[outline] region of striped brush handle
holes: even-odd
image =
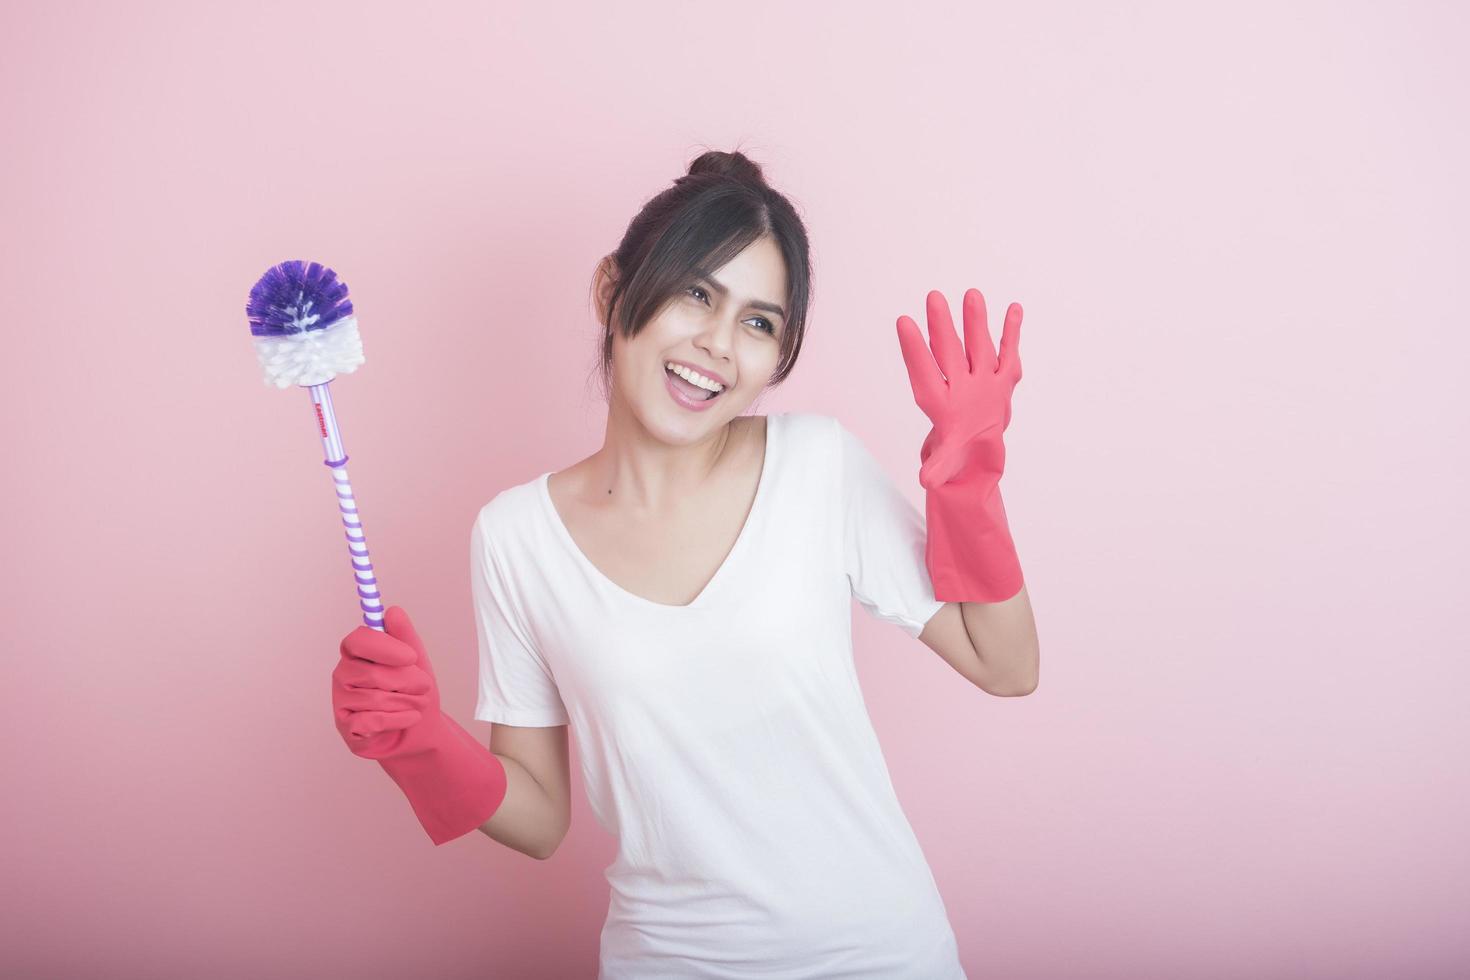
[[[346,469],[347,459],[332,405],[328,382],[308,387],[314,407],[325,454],[324,464],[331,470],[355,575],[364,624],[379,631],[384,631],[381,598]]]

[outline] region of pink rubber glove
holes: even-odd
[[[341,658],[332,675],[332,701],[336,726],[354,755],[376,760],[408,797],[413,811],[435,845],[441,845],[483,825],[499,807],[507,790],[507,775],[499,759],[441,710],[437,684],[425,648],[403,608],[391,605],[384,613],[384,633],[361,624],[340,641]]]
[[[897,322],[898,338],[917,403],[934,424],[922,447],[920,481],[926,492],[926,562],[937,599],[943,601],[999,602],[1017,595],[1024,582],[998,486],[1006,460],[1002,435],[1011,418],[1011,394],[1022,373],[1017,349],[1022,308],[1013,302],[1006,313],[998,358],[987,328],[984,298],[977,288],[966,291],[963,302],[964,346],[959,345],[945,297],[935,289],[927,294],[927,318],[933,357],[912,318],[900,316]]]

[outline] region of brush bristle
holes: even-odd
[[[349,373],[365,362],[360,336],[346,286],[332,269],[315,262],[288,260],[270,268],[252,287],[246,309],[256,350],[267,384],[282,388],[292,385],[308,386],[327,382],[340,373]]]
[[[290,259],[268,269],[252,287],[246,309],[253,336],[279,336],[324,329],[354,312],[346,284],[340,281],[333,270],[318,263]]]

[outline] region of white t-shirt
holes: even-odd
[[[896,795],[861,693],[851,647],[852,599],[915,638],[939,608],[924,561],[925,519],[898,490],[860,440],[830,416],[800,412],[769,415],[762,473],[749,516],[728,557],[696,599],[685,607],[653,602],[613,584],[578,548],[550,499],[546,474],[501,492],[476,515],[470,565],[481,661],[476,719],[516,726],[570,725],[595,819],[619,841],[616,860],[604,870],[612,896],[601,936],[599,980],[658,977],[964,979],[953,931],[930,869]]]

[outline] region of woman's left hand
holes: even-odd
[[[941,292],[932,289],[927,295],[927,319],[933,357],[915,322],[906,315],[897,319],[898,338],[917,404],[934,424],[921,449],[920,483],[925,489],[933,489],[961,476],[998,481],[1004,467],[1005,450],[1002,435],[1011,418],[1011,393],[1022,375],[1018,347],[1022,309],[1019,303],[1010,303],[1003,326],[998,356],[988,331],[985,302],[979,290],[971,287],[963,297],[964,346],[956,335],[947,301]]]

